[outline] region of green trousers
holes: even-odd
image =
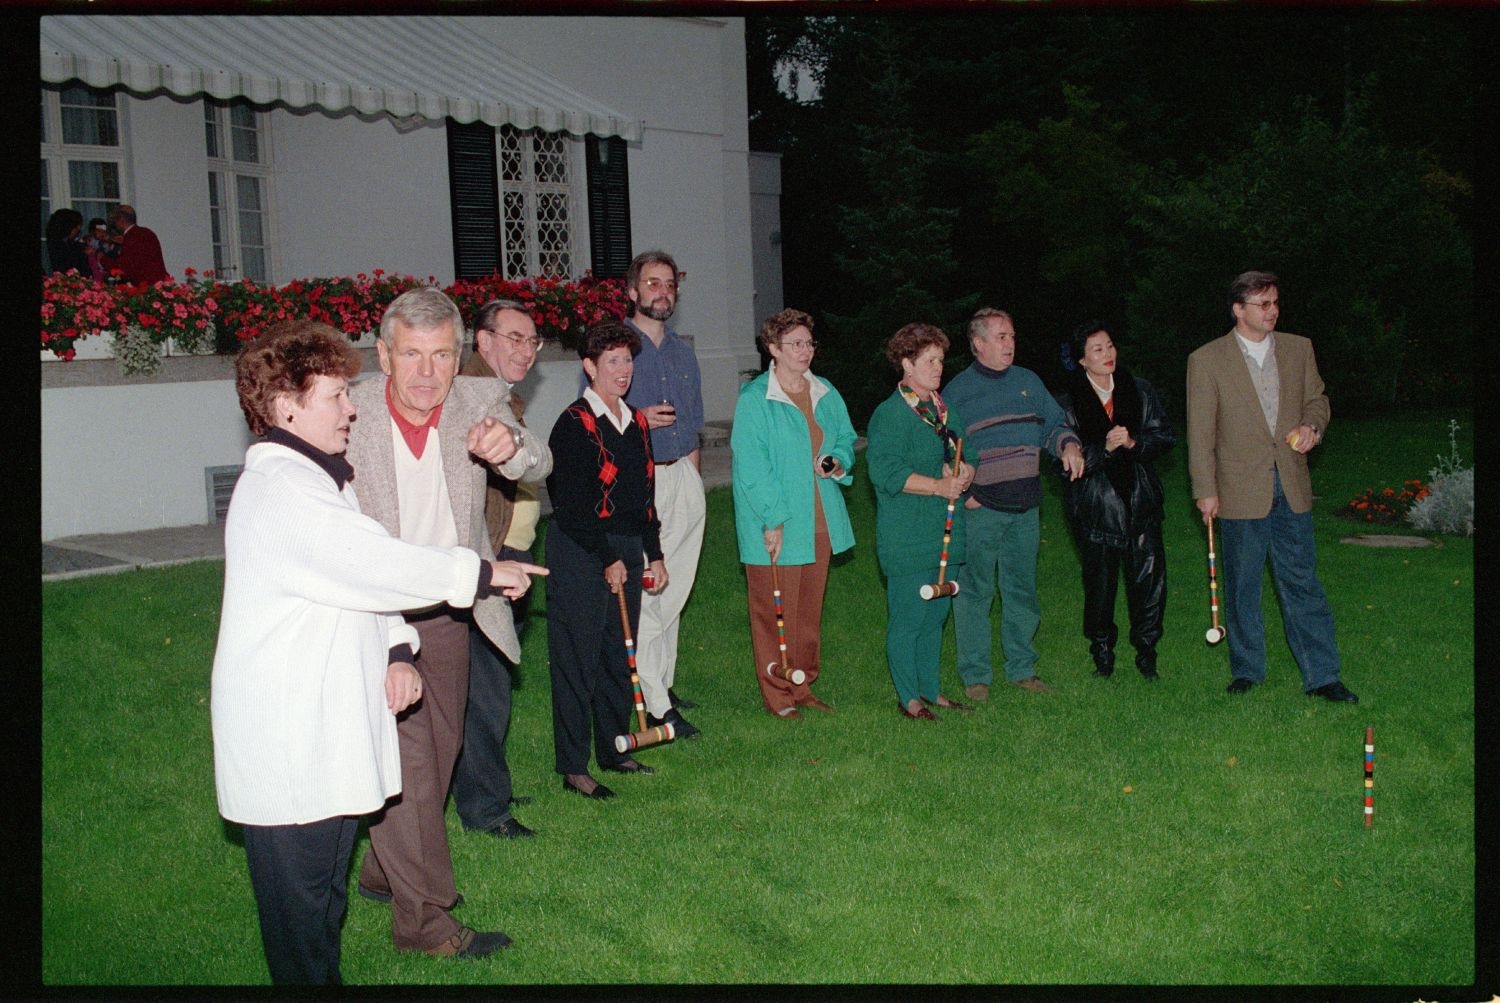
[[[943,630],[952,600],[946,596],[924,601],[919,594],[921,586],[936,582],[937,566],[920,571],[890,576],[887,582],[888,621],[886,635],[886,651],[891,675],[901,706],[921,697],[935,702],[940,694],[939,667]],[[950,564],[950,571],[956,572],[957,568]]]
[[[992,683],[990,612],[998,579],[1001,602],[1001,635],[1006,681],[1017,682],[1034,676],[1038,655],[1032,642],[1041,620],[1036,583],[1040,527],[1039,508],[1017,513],[980,508],[966,509],[967,560],[959,576],[960,590],[953,603],[959,675],[965,685]]]

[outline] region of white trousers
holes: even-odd
[[[685,457],[673,464],[655,467],[655,504],[661,524],[661,542],[669,585],[658,595],[642,594],[640,619],[636,634],[637,669],[648,713],[662,718],[671,706],[668,690],[674,683],[681,614],[694,584],[705,528],[706,503],[703,482],[696,466]]]

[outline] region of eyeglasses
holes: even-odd
[[[649,290],[655,292],[664,288],[674,293],[678,290],[679,285],[676,280],[663,280],[655,277],[643,280],[642,284]]]
[[[1244,305],[1249,306],[1253,306],[1263,310],[1271,309],[1279,307],[1279,300],[1273,298],[1272,300],[1256,301],[1243,301]]]
[[[816,350],[819,344],[817,340],[798,340],[800,341],[789,342],[785,341],[779,343],[782,348],[793,351]]]
[[[532,351],[538,351],[543,340],[540,336],[521,337],[504,332],[495,331],[490,329],[483,329],[493,335],[504,339],[517,347],[525,347]]]

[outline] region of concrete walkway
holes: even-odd
[[[223,559],[223,524],[213,523],[112,534],[87,534],[56,539],[42,544],[42,581],[48,581],[134,570],[147,567],[160,567],[207,559]],[[710,425],[704,432],[701,468],[706,489],[730,485],[731,459],[727,429]],[[543,490],[541,494],[544,515],[551,511]]]

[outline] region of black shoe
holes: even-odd
[[[1341,681],[1336,680],[1323,686],[1307,691],[1307,695],[1322,697],[1330,701],[1357,704],[1359,700],[1358,696],[1344,686]]]
[[[656,773],[655,769],[632,759],[627,759],[616,765],[605,766],[601,769],[613,772],[625,774],[650,775]]]
[[[669,723],[673,725],[675,737],[679,739],[691,738],[699,735],[700,731],[679,714],[676,709],[669,708],[666,714],[660,717],[648,713],[647,718],[649,727],[658,727]]]
[[[669,687],[668,692],[669,700],[674,708],[685,709],[694,709],[698,706],[695,702],[681,698],[674,689]]]
[[[1226,692],[1236,695],[1248,692],[1255,684],[1251,680],[1241,677],[1235,677],[1228,686]]]
[[[1157,670],[1153,667],[1144,667],[1140,669],[1142,677],[1148,681],[1155,681],[1160,678]]]
[[[500,931],[479,932],[467,927],[461,927],[450,939],[424,952],[430,955],[442,957],[485,957],[511,945],[512,941],[506,934]]]
[[[565,775],[562,781],[564,790],[573,792],[587,798],[599,800],[612,798],[616,796],[614,791],[602,784],[597,782],[592,792],[587,792],[571,783]]]
[[[534,831],[514,818],[514,816],[503,820],[491,829],[487,830],[491,835],[505,839],[532,838],[536,835]]]
[[[390,903],[393,897],[390,892],[379,892],[362,885],[357,885],[357,891],[360,896],[379,903]],[[457,897],[453,904],[447,908],[450,910],[463,906],[465,900],[462,893],[458,893]]]
[[[1107,668],[1100,666],[1102,667],[1096,667],[1091,674],[1093,677],[1100,678],[1108,678],[1112,676],[1113,671],[1113,667],[1111,666]]]

